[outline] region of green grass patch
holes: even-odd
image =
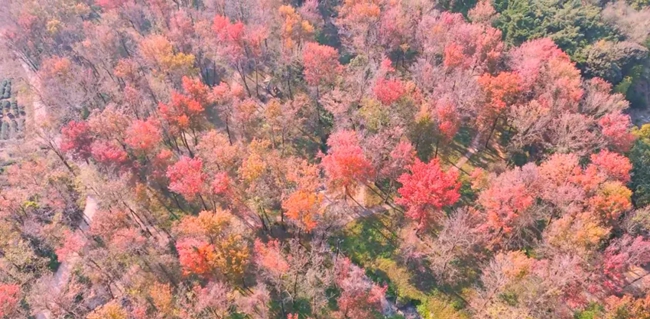
[[[604,309],[601,305],[595,304],[591,304],[586,310],[576,312],[574,316],[575,319],[593,319],[600,318],[604,310]]]
[[[349,224],[341,235],[333,237],[342,252],[347,256],[355,263],[363,266],[370,265],[379,258],[388,258],[392,257],[396,249],[396,237],[385,227],[386,223],[382,220],[387,218],[382,215],[374,215],[360,219]]]
[[[351,223],[338,235],[332,238],[333,246],[337,247],[356,264],[363,266],[369,278],[378,284],[387,286],[387,298],[396,301],[397,305],[414,305],[423,318],[468,318],[461,309],[463,305],[459,299],[443,292],[444,290],[435,285],[435,281],[429,272],[416,271],[399,261],[398,250],[398,238],[386,228],[397,229],[395,224],[400,218],[395,211],[387,214],[370,216]]]
[[[392,259],[380,258],[374,262],[375,273],[383,275],[380,278],[385,280],[389,285],[389,289],[396,298],[399,303],[403,304],[415,301],[415,304],[427,299],[427,294],[419,289],[411,283],[412,276],[406,267],[400,265]]]

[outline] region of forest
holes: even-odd
[[[70,319],[650,319],[650,0],[0,0],[0,318]]]

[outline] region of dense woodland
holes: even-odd
[[[225,319],[508,318],[650,319],[650,147],[650,78],[650,2],[646,0],[610,1],[582,0],[61,0],[0,0],[0,79],[6,79],[2,88],[4,121],[22,119],[0,147],[0,318],[174,319],[205,318]]]

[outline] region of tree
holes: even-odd
[[[501,319],[595,317],[644,318],[650,301],[643,277],[649,261],[650,195],[650,126],[628,131],[637,112],[626,108],[648,99],[648,8],[631,8],[646,0],[599,4],[553,0],[451,0],[429,1],[373,0],[210,0],[5,1],[0,12],[0,70],[0,130],[13,138],[0,144],[0,317],[17,318],[49,310],[53,317],[133,319],[219,318],[368,319],[399,316],[401,305],[413,301],[421,317]],[[478,167],[468,177],[451,165],[460,159]],[[30,124],[30,110],[35,114],[37,128]]]
[[[341,290],[341,294],[337,299],[337,303],[339,310],[334,313],[335,318],[347,319],[358,318],[379,318],[385,303],[385,289],[371,282],[365,275],[363,269],[351,263],[350,259],[342,258],[336,262],[336,271],[335,280],[338,286]]]
[[[450,206],[456,203],[460,197],[459,191],[460,187],[458,180],[458,173],[454,170],[444,172],[441,167],[437,158],[423,164],[418,158],[409,168],[411,173],[404,173],[397,179],[403,186],[397,190],[401,197],[396,200],[397,203],[407,207],[406,215],[417,222],[419,228],[423,228],[433,225],[438,225],[440,220],[444,215],[442,208],[446,206]]]
[[[0,318],[8,317],[12,315],[16,312],[18,308],[18,304],[20,300],[20,286],[15,284],[6,284],[2,283],[4,284],[0,284]]]
[[[240,145],[235,143],[231,143],[227,135],[215,130],[210,130],[202,135],[197,146],[197,151],[199,156],[203,161],[207,172],[214,172],[220,171],[224,172],[234,172],[238,166],[242,156],[242,150]]]
[[[257,240],[255,244],[256,256],[256,262],[260,276],[280,297],[282,312],[304,311],[305,301],[308,301],[313,314],[326,312],[331,299],[326,290],[333,286],[333,270],[330,265],[332,254],[328,247],[319,240],[312,241],[310,247],[306,247],[297,239],[291,239],[282,244],[276,240],[272,240],[266,243]]]
[[[476,4],[468,13],[470,20],[475,23],[487,23],[491,24],[498,16],[497,12],[492,5],[490,1],[480,0]]]
[[[579,164],[579,157],[575,154],[564,154],[556,153],[539,165],[540,188],[539,197],[545,201],[553,205],[564,214],[572,215],[582,210],[587,195],[585,191],[577,181],[582,173],[582,169]]]
[[[487,125],[492,122],[491,128],[486,143],[486,147],[498,122],[501,118],[503,114],[507,114],[508,108],[516,103],[521,91],[520,77],[517,73],[503,72],[494,77],[488,74],[483,75],[477,80],[485,95],[485,103],[481,112],[478,125]]]
[[[484,257],[482,250],[485,243],[485,236],[477,227],[480,220],[476,212],[469,209],[459,209],[439,221],[440,229],[435,233],[426,233],[419,235],[409,229],[403,231],[403,242],[401,247],[401,253],[408,258],[412,258],[419,261],[426,261],[425,263],[437,280],[444,284],[457,285],[466,280],[464,273],[472,271]]]
[[[214,17],[212,29],[216,34],[218,40],[226,44],[226,49],[228,54],[232,55],[233,58],[238,58],[244,54],[244,31],[245,25],[240,21],[235,23],[231,23],[228,17],[218,15]]]
[[[339,74],[341,73],[343,69],[338,60],[338,53],[334,48],[324,45],[320,45],[316,43],[310,42],[304,46],[303,53],[304,76],[308,84],[316,87],[320,86],[333,84]]]
[[[567,214],[552,222],[544,231],[544,250],[551,255],[557,255],[568,254],[582,258],[589,259],[594,257],[601,241],[610,235],[610,228],[603,226],[597,216],[590,212],[582,212],[574,215]]]
[[[281,16],[284,20],[282,27],[282,32],[281,36],[283,40],[283,44],[286,49],[291,50],[295,47],[300,47],[305,40],[308,40],[315,30],[311,23],[307,20],[303,20],[302,16],[296,12],[294,8],[288,5],[282,5],[278,10]],[[305,5],[309,5],[306,2]]]
[[[232,186],[232,182],[226,172],[221,172],[216,174],[214,179],[210,185],[213,193],[217,195],[227,195],[230,193]]]
[[[232,288],[221,282],[210,282],[204,287],[197,286],[193,289],[197,296],[197,301],[194,307],[196,313],[210,313],[214,314],[219,318],[226,318],[230,311],[230,307],[234,301]]]
[[[505,42],[511,45],[519,45],[528,40],[543,37],[547,37],[554,40],[560,48],[573,56],[579,53],[583,47],[601,38],[605,38],[613,35],[612,28],[604,23],[599,16],[600,8],[592,4],[583,4],[579,1],[538,3],[526,0],[518,0],[516,1],[497,1],[495,6],[500,15],[495,24],[503,31]]]
[[[629,151],[633,144],[635,138],[630,131],[631,121],[629,116],[618,112],[606,114],[598,120],[598,124],[600,125],[602,132],[611,148],[615,151],[621,152],[625,152]]]
[[[117,301],[112,301],[103,305],[99,308],[95,310],[90,314],[88,315],[88,319],[128,319],[128,313],[119,305]]]
[[[592,211],[600,217],[600,219],[604,224],[609,225],[615,224],[621,215],[632,208],[631,198],[632,192],[620,182],[613,182],[609,181],[603,183],[596,192],[596,193],[589,201],[589,206]]]
[[[57,258],[59,262],[64,262],[74,254],[78,254],[81,250],[85,244],[85,240],[79,234],[73,233],[67,230],[63,233],[65,234],[62,247],[56,249]]]
[[[512,68],[521,77],[521,90],[532,90],[542,105],[554,109],[575,111],[583,95],[580,72],[571,61],[568,55],[561,50],[551,39],[543,38],[525,42],[510,52],[510,64]]]
[[[170,179],[169,189],[183,196],[188,200],[192,200],[201,193],[204,187],[205,175],[202,170],[203,166],[203,161],[197,158],[193,159],[185,156],[183,156],[179,161],[167,168],[166,176]]]
[[[612,94],[612,85],[600,78],[591,78],[585,85],[585,97],[581,104],[581,113],[599,118],[610,113],[614,114],[626,110],[629,106],[629,102],[625,100],[624,96],[618,93]]]
[[[259,239],[254,242],[255,262],[256,264],[270,273],[270,275],[276,278],[279,278],[285,275],[286,271],[288,271],[290,266],[281,250],[282,248],[277,240],[270,241],[267,243],[262,243]]]
[[[74,158],[87,160],[91,155],[91,145],[93,140],[93,136],[87,123],[82,121],[81,122],[71,121],[61,130],[62,138],[60,147],[63,152],[71,152]]]
[[[458,131],[460,125],[460,121],[458,113],[457,108],[452,102],[443,100],[437,103],[435,109],[436,119],[439,132],[443,139],[446,143],[450,142],[454,137]]]
[[[640,318],[645,319],[650,316],[650,305],[647,297],[645,298],[636,298],[630,295],[626,294],[620,297],[613,295],[606,298],[605,303],[604,315],[603,318],[612,319],[625,319]]]
[[[317,224],[315,220],[316,216],[320,214],[322,210],[321,206],[323,199],[323,194],[315,194],[302,190],[298,190],[290,194],[282,203],[282,208],[286,210],[286,214],[289,219],[299,224],[307,232],[311,231]]]
[[[371,164],[365,156],[362,149],[359,145],[356,131],[338,131],[329,136],[327,143],[329,149],[327,155],[323,156],[321,164],[323,167],[328,178],[330,190],[334,192],[337,191],[343,191],[345,195],[352,195],[356,191],[355,187],[359,184],[363,184],[371,180],[375,174]]]
[[[607,247],[603,257],[603,270],[606,277],[605,283],[606,287],[614,292],[619,292],[625,287],[626,283],[625,274],[629,271],[631,267],[645,265],[650,262],[650,242],[641,237],[633,237],[625,234],[623,237],[617,239]]]
[[[535,222],[536,218],[529,210],[535,205],[536,185],[536,178],[537,170],[534,165],[529,164],[521,168],[516,168],[505,172],[499,175],[490,182],[490,186],[480,193],[477,201],[483,208],[485,212],[485,217],[483,227],[485,230],[490,231],[497,235],[504,234],[508,235],[519,231]]]
[[[546,136],[543,144],[545,148],[558,153],[575,153],[584,157],[593,151],[592,150],[602,144],[602,140],[595,133],[589,130],[594,126],[594,118],[586,116],[581,114],[569,112],[563,112],[553,119],[546,123]]]
[[[403,85],[401,81],[397,80],[392,80],[383,78],[377,79],[377,81],[373,90],[377,99],[385,105],[390,105],[398,100],[406,93]]]
[[[376,30],[377,25],[380,19],[381,13],[381,8],[377,0],[364,0],[362,1],[344,1],[342,5],[338,8],[338,18],[335,23],[339,28],[339,33],[343,36],[346,45],[354,49],[353,51],[357,51],[362,52],[373,46],[372,40],[374,40],[372,31]]]
[[[170,285],[154,282],[150,288],[149,295],[155,308],[160,315],[165,316],[172,316],[175,311],[174,306],[173,297]]]
[[[156,120],[150,117],[146,121],[138,120],[133,121],[126,132],[125,142],[128,146],[137,151],[146,154],[153,150],[162,140],[160,125]]]
[[[214,212],[202,211],[196,216],[184,216],[173,228],[174,233],[178,235],[179,239],[176,244],[179,255],[179,260],[186,275],[195,274],[208,279],[226,279],[234,281],[240,280],[247,266],[249,258],[249,244],[245,239],[245,233],[240,223],[235,220],[233,215],[228,211],[218,209]]]
[[[180,240],[175,244],[179,255],[179,261],[183,269],[185,275],[195,274],[209,278],[211,277],[216,269],[217,257],[214,251],[214,246],[209,243],[190,238]]]
[[[591,163],[586,170],[588,175],[595,175],[588,172],[595,171],[602,175],[605,179],[609,179],[626,183],[630,182],[630,172],[632,168],[632,164],[630,163],[629,159],[619,154],[604,150],[596,154],[590,155]]]
[[[513,105],[516,101],[520,90],[520,78],[518,74],[509,72],[503,72],[494,77],[486,73],[479,78],[479,83],[482,87],[486,96],[486,102],[490,107],[494,108],[497,113],[503,110],[508,106]]]
[[[124,149],[120,146],[108,141],[102,140],[95,140],[91,145],[91,150],[92,158],[96,161],[103,164],[108,165],[113,164],[120,165],[127,161],[128,155]]]
[[[647,6],[644,8],[636,7],[630,4],[643,2],[644,0],[639,1],[629,1],[608,3],[602,11],[602,19],[607,23],[614,27],[618,31],[624,35],[629,40],[638,43],[642,43],[647,40],[648,29],[650,26],[647,21],[647,17],[649,13]]]
[[[585,70],[588,76],[599,77],[611,83],[619,84],[626,75],[625,72],[631,69],[637,64],[646,59],[648,55],[648,49],[639,44],[626,41],[617,43],[601,40],[585,48],[586,61],[585,62]]]
[[[143,39],[140,43],[140,52],[150,63],[156,67],[157,71],[165,74],[168,72],[173,75],[173,79],[178,80],[182,75],[194,73],[192,71],[195,60],[195,56],[192,54],[186,54],[182,52],[176,53],[175,54],[173,44],[164,36],[157,34],[153,34]]]
[[[502,40],[501,31],[486,25],[467,23],[462,14],[458,13],[443,12],[439,14],[423,16],[418,27],[423,36],[420,42],[423,53],[429,58],[439,55],[443,56],[443,65],[452,68],[458,67],[481,74],[486,71],[494,71],[502,55],[504,47]],[[440,30],[440,32],[431,32],[431,30]]]
[[[443,65],[448,68],[453,68],[461,66],[467,67],[467,59],[463,52],[463,47],[453,42],[444,47],[444,56]]]
[[[271,297],[269,292],[265,285],[258,285],[253,288],[253,293],[245,297],[240,298],[236,300],[237,307],[242,313],[262,319],[270,319],[269,303],[271,302]]]
[[[650,203],[650,183],[649,185],[650,177],[650,125],[645,124],[639,128],[634,128],[633,133],[637,139],[629,154],[630,161],[633,165],[630,187],[633,191],[633,200],[637,207],[644,207],[648,203]]]
[[[171,97],[171,103],[167,104],[159,103],[158,109],[163,118],[175,129],[175,134],[182,133],[187,130],[194,130],[199,128],[202,123],[204,107],[200,102],[190,97],[174,92]]]
[[[118,8],[123,5],[128,1],[125,0],[98,0],[96,4],[106,10],[109,10]]]
[[[402,140],[390,151],[389,158],[387,161],[379,171],[378,176],[380,178],[387,178],[391,180],[397,180],[397,178],[403,174],[414,161],[416,157],[415,151],[409,141]]]

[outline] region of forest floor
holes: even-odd
[[[645,108],[639,108],[629,109],[629,114],[631,117],[632,121],[635,125],[640,127],[644,124],[650,123],[650,106],[646,106]]]
[[[472,156],[480,150],[480,142],[481,134],[476,134],[466,152],[454,165],[455,168],[460,169],[464,166],[467,161],[469,161]]]

